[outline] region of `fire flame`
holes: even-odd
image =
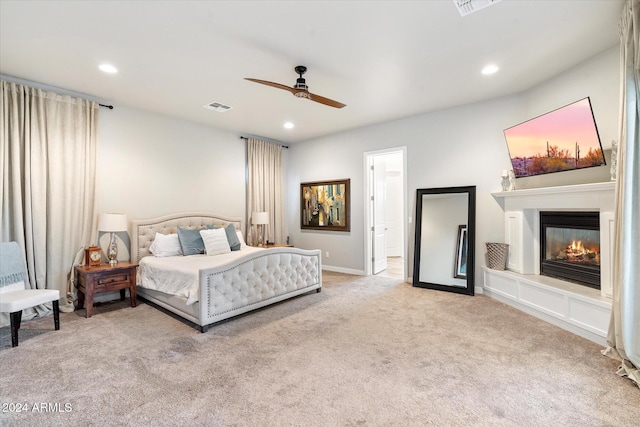
[[[572,241],[572,243],[570,246],[571,250],[574,252],[584,253],[585,251],[581,241],[578,241],[576,244],[576,241]]]
[[[590,263],[599,264],[599,248],[597,247],[588,248],[583,245],[582,241],[574,241],[569,245],[567,245],[564,251],[564,259],[569,262]]]

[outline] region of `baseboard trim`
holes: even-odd
[[[364,270],[359,270],[327,265],[323,265],[322,268],[324,270],[341,273],[357,275],[364,276],[365,274]]]

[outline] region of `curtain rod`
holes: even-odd
[[[278,145],[282,146],[282,147],[287,149],[290,147],[282,144],[279,144],[275,143]],[[250,139],[248,137],[240,136],[240,139],[244,139],[246,140]]]
[[[114,108],[113,105],[111,105],[99,104],[100,107],[104,107],[109,109],[113,109]]]

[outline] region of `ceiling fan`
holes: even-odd
[[[291,87],[277,83],[251,78],[244,78],[247,80],[285,90],[291,92],[295,97],[304,98],[326,105],[337,108],[344,108],[346,105],[336,101],[309,92],[308,87],[306,84],[305,80],[302,76],[307,70],[306,66],[296,66],[294,69],[299,76],[295,85]]]

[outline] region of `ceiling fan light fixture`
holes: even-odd
[[[284,128],[288,129],[292,129],[296,126],[291,122],[285,122],[283,126],[284,126]]]
[[[293,87],[284,85],[278,83],[262,80],[251,78],[245,78],[245,80],[281,89],[291,93],[296,97],[310,100],[322,104],[336,108],[344,108],[346,105],[331,99],[315,94],[309,92],[305,80],[302,76],[308,69],[304,66],[297,66],[294,70],[299,76],[299,77]]]

